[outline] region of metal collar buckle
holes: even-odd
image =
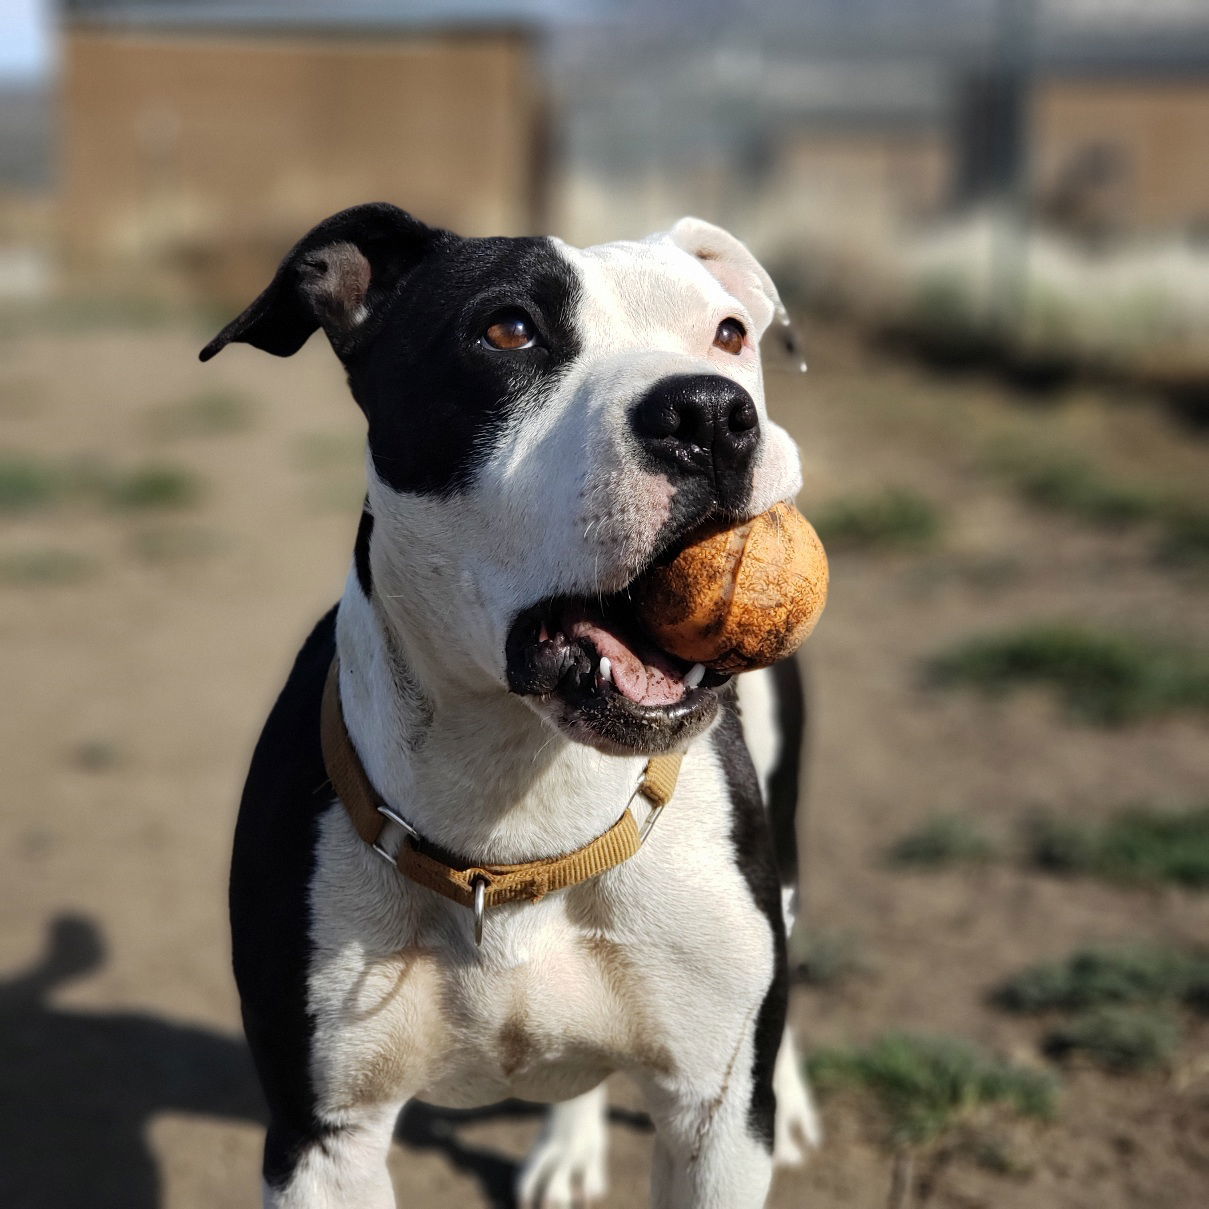
[[[648,835],[664,808],[664,804],[656,804],[651,806],[650,810],[646,819],[639,829],[639,844],[644,843]]]
[[[381,803],[376,806],[377,811],[389,821],[400,827],[411,841],[416,842],[421,838],[414,827],[387,805]],[[375,841],[371,846],[373,850],[389,864],[397,868],[397,855],[389,852],[379,841]]]
[[[483,933],[485,910],[485,894],[489,883],[486,877],[479,875],[473,879],[473,901],[474,937],[476,945],[481,946]],[[390,822],[396,824],[405,834],[405,842],[409,840],[414,843],[420,841],[420,835],[414,827],[387,805],[379,803],[376,808],[379,813]],[[390,852],[377,840],[370,846],[374,852],[398,871],[397,855]]]
[[[640,782],[631,796],[627,804],[627,810],[634,814],[633,808],[635,801],[641,797],[648,807],[648,813],[639,826],[638,833],[638,844],[644,843],[666,804],[653,802],[642,793],[642,782]]]

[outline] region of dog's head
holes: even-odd
[[[646,240],[579,249],[547,238],[466,239],[426,225],[392,206],[374,203],[341,212],[317,226],[290,251],[268,288],[202,351],[202,360],[240,340],[282,357],[294,353],[321,326],[345,366],[353,395],[368,420],[368,492],[358,560],[360,586],[384,612],[415,675],[438,703],[443,692],[512,691],[568,736],[610,752],[652,753],[680,746],[712,721],[722,677],[691,666],[654,647],[633,618],[626,587],[706,520],[744,520],[797,493],[799,462],[790,437],[766,417],[758,343],[780,307],[772,281],[743,244],[721,229],[691,217]]]

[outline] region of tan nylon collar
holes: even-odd
[[[628,805],[616,823],[602,835],[570,854],[514,864],[465,865],[449,859],[426,842],[384,802],[368,778],[345,726],[339,694],[339,661],[333,659],[324,688],[321,717],[322,752],[328,776],[360,837],[380,854],[392,860],[400,874],[464,906],[475,908],[476,883],[482,883],[480,905],[487,908],[522,899],[537,901],[550,892],[582,883],[622,863],[637,852],[643,836]],[[638,791],[656,812],[666,805],[675,790],[682,758],[681,754],[654,757],[648,762]],[[400,824],[407,833],[393,859],[378,843],[388,818]]]

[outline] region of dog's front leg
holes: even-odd
[[[760,1209],[764,1206],[772,1176],[772,1150],[770,1133],[752,1111],[750,1057],[740,1070],[737,1063],[721,1090],[712,1096],[679,1097],[670,1101],[661,1095],[647,1097],[656,1126],[656,1143],[652,1179],[652,1209]]]
[[[283,1138],[276,1123],[270,1124],[266,1149],[266,1173],[264,1187],[264,1209],[394,1209],[396,1203],[386,1161],[400,1105],[368,1107],[342,1115],[342,1121],[310,1129],[306,1137]],[[277,1161],[269,1161],[275,1150],[281,1155]]]

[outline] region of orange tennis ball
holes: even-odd
[[[659,646],[682,659],[703,664],[716,671],[736,673],[769,666],[796,651],[812,631],[826,603],[829,575],[825,551],[811,523],[789,502],[783,502],[750,521],[728,529],[707,529],[669,563],[652,569],[637,586],[638,616]]]

